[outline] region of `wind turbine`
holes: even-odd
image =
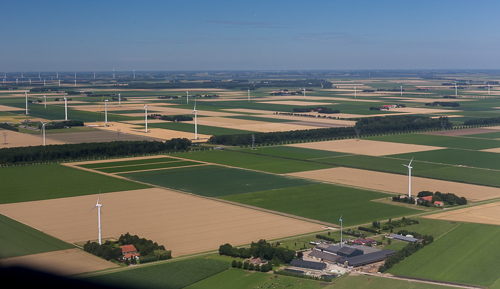
[[[148,132],[147,127],[147,105],[144,104],[145,114],[145,130],[146,134]]]
[[[26,115],[28,115],[28,98],[27,91],[25,91],[26,105]]]
[[[135,68],[133,71],[133,78],[135,79],[136,78],[135,73]]]
[[[354,90],[355,98],[357,98],[356,93],[356,87],[354,87]]]
[[[46,95],[44,95],[44,104],[46,110]]]
[[[189,95],[187,90],[186,92],[187,98],[187,105],[189,100]]]
[[[119,106],[121,106],[121,93],[118,94]]]
[[[108,101],[106,98],[105,103],[105,124],[106,128],[108,126],[107,117],[107,105]]]
[[[102,204],[99,204],[100,195],[101,191],[99,191],[99,193],[96,205],[92,208],[90,212],[95,208],[97,207],[98,209],[98,235],[99,243],[101,246],[101,218],[100,218],[102,213],[101,210]]]
[[[68,115],[67,104],[67,100],[66,95],[64,95],[65,107],[65,120],[68,120]]]
[[[408,192],[409,199],[410,197],[411,199],[411,171],[413,167],[411,167],[411,164],[413,160],[413,156],[409,164],[407,165],[404,164],[402,165],[408,168],[409,185]]]
[[[192,114],[194,114],[195,118],[195,140],[197,140],[198,139],[197,134],[197,114],[196,105],[196,101],[195,99],[194,109]]]
[[[342,214],[339,219],[341,226],[341,230],[340,234],[341,232],[340,241],[340,247],[342,248],[343,241],[342,236]]]
[[[403,92],[402,86],[400,86],[401,92],[401,97]]]
[[[45,131],[45,125],[47,124],[42,122],[42,126],[43,140],[43,146],[47,145],[46,144]]]
[[[305,94],[306,90],[307,89],[303,88],[303,97],[305,100]]]
[[[488,82],[488,93],[490,96],[490,84]]]
[[[247,92],[248,90],[248,101],[250,101],[250,91],[248,88]]]

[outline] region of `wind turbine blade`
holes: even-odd
[[[408,166],[411,166],[411,164],[413,160],[414,157],[413,156]]]
[[[97,202],[98,203],[99,203],[100,195],[101,191],[99,191]]]
[[[98,206],[94,206],[89,212],[90,212]]]

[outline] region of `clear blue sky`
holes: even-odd
[[[255,70],[317,69],[460,69],[465,68],[500,69],[500,1],[293,1],[192,1],[49,1],[21,1],[4,1],[1,6],[0,28],[0,71],[26,71],[121,70]]]

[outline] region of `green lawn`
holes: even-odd
[[[496,246],[494,242],[500,234],[500,226],[466,223],[462,223],[454,229],[450,231],[439,239],[404,260],[387,272],[397,275],[410,276],[451,282],[455,282],[485,286],[489,286],[496,282],[500,277],[500,271],[498,265],[498,257],[500,254],[500,247]]]
[[[83,279],[87,281],[102,284],[116,286],[123,288],[157,288],[180,289],[195,283],[226,270],[230,267],[229,263],[223,261],[199,258],[193,258],[176,261],[171,261],[165,263],[131,269]]]
[[[74,248],[72,245],[50,236],[14,220],[0,214],[0,231],[2,232],[0,235],[0,258],[7,258],[27,255]]]
[[[239,194],[259,191],[307,185],[312,183],[311,181],[300,179],[240,169],[211,165],[191,167],[130,173],[124,173],[119,175],[132,179],[155,185],[176,189],[195,194],[212,197]]]
[[[128,160],[124,159],[121,161],[113,161],[97,163],[92,164],[78,165],[81,167],[92,169],[106,168],[110,167],[123,166],[133,165],[148,164],[173,161],[178,161],[178,159],[166,157],[161,157],[159,158],[144,159],[136,160]]]
[[[206,151],[176,154],[175,156],[189,159],[202,161],[225,165],[273,173],[283,174],[288,173],[320,169],[334,167],[333,165],[323,164],[298,160],[294,160],[262,155],[257,155],[236,150],[235,151],[225,150],[212,150],[210,151]]]
[[[223,199],[273,210],[331,223],[338,223],[339,216],[343,215],[343,225],[348,226],[369,223],[373,221],[406,216],[422,212],[418,210],[376,202],[369,201],[389,196],[387,194],[340,186],[327,184],[315,184],[306,186],[278,189],[230,196],[220,197]]]
[[[121,179],[110,177],[100,174],[94,173],[56,164],[49,164],[45,165],[34,165],[15,167],[0,168],[2,189],[0,196],[0,203],[10,203],[31,201],[85,195],[95,194],[100,191],[103,193],[148,188],[149,186]]]
[[[171,161],[169,162],[163,163],[145,164],[129,166],[119,167],[106,168],[100,169],[96,169],[96,170],[107,173],[118,173],[135,171],[144,170],[158,169],[165,168],[170,168],[186,166],[192,165],[201,164],[201,163],[190,161]]]

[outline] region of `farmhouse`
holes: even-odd
[[[137,253],[137,250],[134,245],[126,245],[118,247],[122,250],[123,258],[129,260],[133,258],[135,259],[139,259],[140,255],[141,254]]]

